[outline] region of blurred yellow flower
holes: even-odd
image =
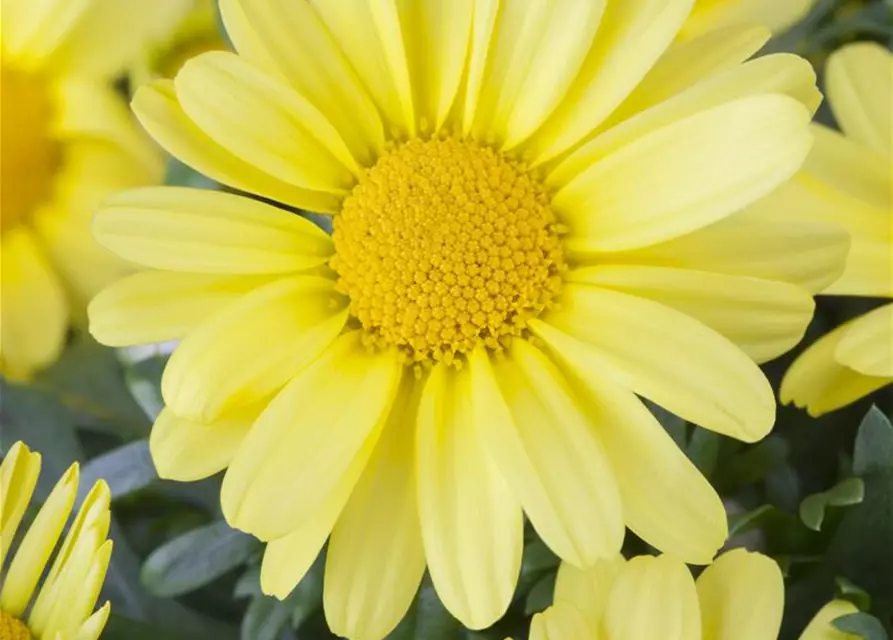
[[[162,387],[167,406],[153,429],[150,448],[161,476],[186,481],[227,470],[221,494],[229,523],[268,542],[262,573],[263,590],[283,598],[294,588],[329,537],[324,600],[333,632],[350,638],[382,639],[404,616],[426,567],[445,606],[469,628],[484,628],[502,615],[511,601],[521,562],[524,511],[544,541],[561,557],[583,567],[618,553],[626,524],[653,545],[693,563],[709,563],[727,535],[725,512],[716,493],[636,396],[645,396],[686,419],[741,440],[758,441],[774,424],[775,398],[757,365],[798,343],[813,311],[812,294],[839,276],[847,246],[845,232],[827,223],[752,222],[741,210],[795,174],[811,146],[808,122],[820,99],[809,63],[786,54],[745,61],[769,38],[765,28],[734,26],[674,45],[691,8],[691,0],[523,3],[428,0],[421,2],[223,0],[222,18],[239,53],[206,53],[186,63],[173,81],[159,81],[138,91],[133,107],[153,137],[183,162],[229,186],[293,207],[335,215],[331,237],[302,217],[262,201],[226,193],[173,188],[134,190],[109,199],[93,225],[98,240],[122,256],[153,269],[116,283],[92,301],[91,332],[108,345],[126,345],[184,338],[165,371]]]
[[[816,0],[695,0],[694,8],[682,32],[683,37],[691,37],[719,27],[737,24],[758,24],[768,27],[774,32],[782,32],[803,18],[814,4]]]
[[[703,572],[696,582],[683,562],[667,556],[639,556],[627,561],[620,556],[583,571],[564,563],[560,567],[554,593],[554,604],[542,613],[533,617],[529,640],[770,640],[777,638],[781,626],[784,601],[784,587],[782,575],[776,563],[766,556],[737,549],[724,554]],[[801,636],[799,640],[857,640],[858,636],[837,631],[830,622],[858,609],[846,601],[834,601],[825,606],[816,616]]]
[[[843,276],[825,290],[825,294],[893,298],[893,54],[872,42],[848,45],[831,56],[827,69],[827,92],[831,106],[845,135],[815,124],[816,144],[800,176],[775,197],[775,209],[787,216],[833,222],[844,226],[852,236],[852,246]],[[845,323],[811,345],[791,366],[781,386],[781,400],[807,409],[811,415],[820,415],[846,405],[893,382],[893,304],[886,304],[858,318]]]
[[[59,480],[18,545],[8,564],[4,563],[35,487],[41,466],[41,456],[18,441],[11,447],[0,465],[0,571],[4,577],[0,591],[0,640],[97,640],[105,626],[110,610],[109,602],[93,613],[104,580],[112,549],[112,541],[107,539],[110,520],[110,492],[104,481],[98,481],[87,495],[41,585],[41,577],[64,529],[76,497],[78,485],[78,465],[73,464]]]
[[[2,59],[0,81],[2,156],[0,162],[0,241],[2,301],[0,324],[0,371],[21,378],[52,362],[62,349],[71,317],[83,319],[85,303],[102,288],[131,269],[94,242],[88,223],[99,200],[120,189],[160,182],[162,169],[160,156],[138,127],[111,85],[111,79],[132,59],[143,43],[140,31],[168,19],[167,12],[176,0],[131,3],[114,0],[64,1],[2,0]]]

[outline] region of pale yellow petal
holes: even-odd
[[[57,603],[55,619],[51,618],[44,637],[55,637],[70,638],[74,636],[91,613],[96,602],[105,579],[112,552],[113,544],[112,540],[106,540],[92,553],[84,555],[89,558],[84,571],[72,571],[66,578],[62,586],[63,593],[72,594],[67,598],[60,598]]]
[[[174,156],[195,170],[223,184],[246,192],[253,193],[299,208],[317,212],[334,213],[340,210],[340,200],[332,194],[300,188],[273,176],[226,149],[200,129],[196,123],[183,111],[172,80],[159,80],[139,89],[133,98],[132,107],[140,122],[158,143]]]
[[[566,93],[562,102],[528,144],[528,151],[538,163],[555,157],[583,139],[600,125],[627,97],[671,44],[692,6],[692,0],[625,0],[621,2],[609,2],[591,47],[575,80]]]
[[[696,319],[730,340],[757,362],[765,362],[785,353],[800,342],[812,317],[815,306],[811,294],[806,290],[788,283],[762,279],[726,275],[694,270],[632,265],[605,265],[574,270],[569,277],[571,281],[617,290],[659,302]]]
[[[556,354],[563,368],[569,372],[569,378],[588,420],[592,424],[610,462],[620,490],[624,520],[629,528],[653,547],[692,564],[708,564],[727,537],[726,514],[721,500],[710,484],[689,460],[650,412],[632,392],[620,386],[610,378],[610,372],[590,346],[570,337],[541,321],[535,321],[530,327]]]
[[[669,556],[638,556],[627,562],[614,584],[605,614],[603,626],[608,638],[612,640],[642,640],[646,639],[677,640],[701,640],[700,610],[694,582],[688,568],[681,562]]]
[[[591,567],[583,569],[574,566],[566,562],[562,562],[558,569],[554,592],[554,600],[555,604],[568,603],[577,609],[586,619],[587,627],[594,630],[601,628],[603,616],[613,584],[625,564],[625,558],[618,553],[613,559],[599,561]]]
[[[862,316],[850,325],[836,346],[834,354],[836,360],[845,366],[867,376],[872,376],[893,378],[893,304],[886,304]]]
[[[627,388],[698,425],[747,442],[757,441],[769,432],[775,420],[775,401],[771,386],[755,363],[724,337],[686,315],[661,304],[642,298],[589,285],[567,284],[562,295],[560,307],[542,319],[545,323],[591,347],[588,351],[592,367],[601,366],[615,380]]]
[[[29,503],[38,479],[41,465],[41,455],[37,452],[31,452],[25,444],[19,441],[10,446],[0,466],[0,569],[4,568],[4,560],[15,536],[24,513]]]
[[[553,207],[572,229],[567,245],[575,251],[621,251],[659,243],[685,234],[728,216],[769,193],[798,170],[813,141],[807,127],[810,114],[798,101],[778,95],[758,95],[733,101],[675,122],[643,136],[595,163],[561,188],[553,198]]]
[[[128,260],[158,269],[204,273],[248,274],[253,273],[283,273],[308,269],[323,264],[333,252],[331,238],[307,219],[256,200],[218,191],[173,187],[148,187],[118,194],[106,200],[94,219],[92,231],[101,244]]]
[[[500,0],[474,0],[471,33],[469,47],[467,68],[465,72],[464,91],[461,107],[462,133],[467,137],[471,135],[484,87],[484,79],[490,52],[490,48],[496,31],[496,26],[500,8]]]
[[[343,301],[334,290],[334,283],[327,279],[310,276],[297,276],[280,280],[251,292],[210,319],[187,336],[172,355],[162,378],[162,390],[167,406],[183,417],[208,422],[234,409],[250,406],[274,393],[316,358],[341,333],[347,314]]]
[[[429,374],[419,406],[416,457],[419,515],[426,557],[431,577],[439,597],[449,611],[468,628],[481,629],[490,626],[504,614],[510,604],[520,570],[523,545],[523,522],[521,505],[497,469],[480,440],[476,401],[472,387],[474,381],[470,373],[439,364]]]
[[[828,60],[826,77],[829,100],[835,115],[843,130],[850,136],[865,146],[872,148],[886,156],[889,162],[893,153],[893,76],[893,54],[881,45],[870,42],[860,42],[845,46],[833,54]]]
[[[203,322],[253,290],[271,282],[271,276],[237,276],[210,274],[180,273],[163,271],[144,271],[120,280],[98,294],[89,304],[90,332],[99,342],[111,346],[126,346],[162,342],[183,338]]]
[[[841,600],[835,600],[824,606],[816,615],[801,635],[799,640],[858,640],[859,636],[837,630],[832,624],[835,619],[850,614],[859,612],[857,608],[850,602]]]
[[[417,507],[414,444],[418,394],[413,387],[420,387],[412,375],[405,377],[376,448],[335,526],[328,546],[324,584],[324,603],[327,623],[334,634],[349,638],[384,638],[396,627],[411,605],[425,570],[425,560]]]
[[[36,370],[51,364],[59,355],[64,345],[69,321],[69,310],[63,285],[47,260],[33,233],[21,226],[4,232],[0,241],[0,289],[2,293],[0,347],[5,367],[15,376],[27,376]]]
[[[110,602],[106,602],[100,609],[95,612],[82,624],[78,630],[75,640],[98,640],[107,623],[111,608]]]
[[[586,620],[578,609],[571,605],[564,602],[557,602],[544,611],[535,615],[531,622],[529,640],[591,640],[596,639],[597,627],[588,626]]]
[[[185,482],[200,480],[222,471],[228,466],[265,405],[262,404],[227,414],[214,422],[202,423],[180,417],[166,407],[156,419],[151,432],[149,443],[153,462],[160,478]]]
[[[280,180],[302,188],[343,195],[352,188],[360,171],[358,164],[336,129],[320,111],[305,98],[275,77],[257,68],[234,54],[226,52],[208,52],[191,59],[181,69],[174,80],[177,95],[184,111],[206,134],[227,150]]]
[[[234,50],[242,57],[254,65],[272,74],[280,74],[281,70],[278,64],[271,56],[271,52],[267,44],[247,18],[242,0],[218,0],[217,4],[221,21]]]
[[[781,625],[784,605],[784,585],[781,572],[775,561],[766,556],[741,549],[735,549],[722,555],[700,575],[696,583],[700,604],[703,635],[711,640],[753,640],[759,638],[776,639]]]
[[[755,23],[764,25],[776,33],[782,31],[804,17],[815,0],[697,0],[693,11],[680,34],[684,38],[690,38],[711,29],[727,25],[746,23]]]
[[[385,139],[383,125],[372,101],[359,78],[330,32],[312,6],[305,1],[267,0],[224,0],[221,4],[221,12],[229,29],[243,17],[250,31],[255,33],[269,57],[292,87],[329,119],[361,165],[370,166],[384,150]],[[236,33],[240,33],[245,29],[241,23]]]
[[[859,319],[855,319],[843,324],[810,345],[794,362],[789,368],[782,381],[780,392],[780,399],[784,404],[792,403],[799,407],[804,408],[813,416],[818,416],[845,406],[890,383],[893,378],[887,377],[866,376],[838,362],[834,354],[841,340]]]
[[[532,524],[546,544],[562,558],[579,566],[590,566],[600,559],[611,558],[619,551],[624,532],[621,500],[612,468],[590,424],[561,373],[543,353],[525,341],[516,339],[505,359],[491,363],[482,351],[475,352],[470,360],[473,391],[474,419],[490,454],[517,495]]]
[[[262,413],[241,445],[225,476],[221,493],[224,514],[231,525],[267,541],[287,535],[320,508],[345,475],[365,465],[379,437],[382,425],[397,389],[402,368],[395,354],[388,352],[371,354],[362,345],[357,331],[341,337],[307,368],[299,372]],[[283,487],[293,488],[287,501],[281,500]]]

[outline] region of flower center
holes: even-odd
[[[1,610],[0,611],[0,640],[31,640],[32,637],[26,625],[19,619]]]
[[[0,191],[0,230],[6,230],[27,220],[46,195],[60,159],[60,146],[50,136],[51,104],[45,83],[39,78],[2,66],[0,70],[0,109],[3,121],[0,130],[0,166],[2,170],[2,187]]]
[[[500,351],[510,339],[523,335],[528,321],[549,306],[561,287],[561,275],[565,268],[558,224],[545,188],[516,161],[478,143],[447,137],[428,140],[415,139],[389,150],[359,181],[334,220],[335,255],[330,264],[337,273],[339,290],[349,296],[351,313],[376,346],[397,346],[414,362],[449,362],[481,345]]]

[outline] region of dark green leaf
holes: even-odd
[[[529,592],[525,601],[524,615],[531,615],[543,611],[553,603],[553,595],[556,579],[556,574],[548,574],[538,581]]]
[[[82,467],[79,500],[86,496],[95,481],[103,479],[108,483],[113,499],[121,498],[146,487],[158,479],[151,457],[147,440],[140,440],[123,446],[90,460]]]
[[[646,400],[645,404],[654,416],[660,423],[681,449],[685,449],[687,432],[687,422],[683,419],[668,411],[662,407],[652,402]]]
[[[848,633],[857,635],[865,640],[888,640],[888,636],[881,623],[877,618],[865,613],[852,613],[840,617],[834,620],[832,624],[839,630]]]
[[[775,507],[771,505],[763,505],[748,512],[729,516],[729,537],[741,534],[759,526],[767,516],[777,511]]]
[[[279,640],[290,627],[290,620],[292,612],[292,608],[288,600],[283,601],[267,596],[261,596],[253,599],[250,604],[242,621],[241,630],[241,640]]]
[[[719,435],[714,432],[695,426],[685,450],[688,457],[695,465],[700,470],[702,474],[709,478],[712,474],[716,464],[719,448]]]
[[[888,418],[876,407],[872,407],[863,420],[859,429],[854,451],[853,468],[856,475],[863,476],[874,473],[893,473],[893,426]]]
[[[143,583],[149,591],[160,596],[175,596],[192,591],[212,581],[245,562],[258,550],[260,543],[251,536],[232,529],[222,521],[189,532],[156,549],[148,558],[142,568],[141,575]]]
[[[860,611],[867,611],[871,609],[871,596],[863,589],[849,580],[841,576],[836,576],[835,581],[837,589],[837,594],[839,598],[846,600],[854,604]]]
[[[299,628],[307,618],[322,607],[323,581],[326,556],[324,552],[319,555],[314,563],[289,596],[288,600],[292,605],[291,623],[293,628]]]
[[[407,614],[394,631],[387,636],[387,640],[463,640],[465,636],[465,631],[460,623],[449,614],[438,598],[430,580],[426,575],[415,601]]]
[[[799,508],[799,514],[802,521],[806,526],[815,531],[820,531],[825,518],[826,508],[833,506],[847,506],[860,503],[864,497],[864,484],[860,478],[848,478],[827,491],[811,495],[804,499]]]

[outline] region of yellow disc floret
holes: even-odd
[[[527,321],[549,305],[561,287],[561,273],[565,268],[557,222],[546,189],[517,162],[486,146],[448,136],[429,140],[415,139],[391,149],[368,170],[348,197],[334,223],[335,256],[330,264],[339,275],[338,288],[350,298],[350,314],[360,323],[373,345],[398,347],[415,362],[451,361],[481,344],[500,351],[510,339],[524,334]]]
[[[32,637],[26,625],[17,618],[12,616],[4,611],[0,610],[0,640],[31,640]]]

